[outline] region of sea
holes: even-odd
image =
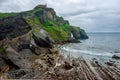
[[[79,40],[82,42],[80,43],[73,43],[67,44],[63,46],[62,46],[61,50],[64,55],[66,55],[66,54],[77,58],[82,56],[83,57],[87,58],[88,59],[97,58],[95,59],[103,60],[107,60],[107,61],[111,60],[113,55],[115,55],[120,56],[120,33],[88,33],[89,39],[83,40]]]

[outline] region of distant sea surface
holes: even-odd
[[[86,56],[91,56],[106,57],[110,57],[115,54],[118,55],[120,55],[120,33],[88,33],[89,39],[85,40],[81,40],[81,43],[73,43],[65,45],[62,47],[62,50],[66,51],[67,53],[75,57],[80,57],[81,55],[83,56],[88,55]]]

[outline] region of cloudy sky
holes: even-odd
[[[69,20],[72,25],[78,26],[84,29],[88,32],[120,32],[120,0],[0,0],[0,12],[9,12],[24,11],[29,10],[33,8],[37,5],[40,4],[46,4],[50,7],[54,8],[56,12],[59,16],[63,16],[65,19]]]

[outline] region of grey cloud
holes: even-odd
[[[0,0],[0,3],[6,2],[8,0]]]

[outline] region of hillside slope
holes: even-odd
[[[48,32],[50,37],[55,41],[65,41],[71,38],[71,34],[73,34],[74,38],[77,39],[87,39],[88,37],[85,32],[85,31],[81,29],[78,27],[74,27],[70,25],[68,21],[63,19],[63,17],[61,17],[57,16],[55,11],[51,8],[47,8],[47,6],[45,5],[40,5],[36,7],[32,10],[24,12],[18,13],[0,13],[0,40],[1,40],[7,37],[8,38],[14,38],[18,36],[22,35],[30,31],[31,30],[33,30],[33,33],[37,33],[38,32],[39,34],[40,29],[43,29]]]

